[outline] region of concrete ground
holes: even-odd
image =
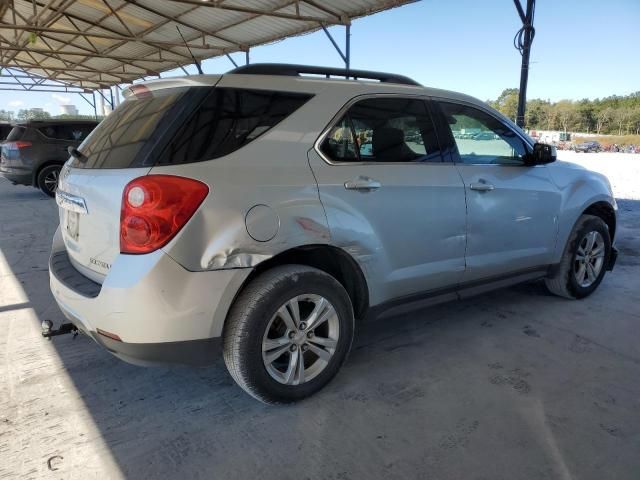
[[[640,479],[640,194],[640,156],[593,155],[576,158],[610,174],[620,202],[619,263],[593,296],[583,301],[569,301],[547,295],[539,284],[524,285],[362,326],[347,365],[329,387],[308,401],[290,407],[265,407],[235,387],[221,360],[213,368],[138,368],[113,358],[87,338],[65,336],[48,343],[38,333],[41,320],[63,321],[48,290],[47,257],[57,218],[55,204],[34,189],[0,184],[0,479],[181,478],[234,479],[498,479]]]

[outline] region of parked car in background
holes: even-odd
[[[9,123],[0,122],[0,144],[4,142],[7,137],[12,129],[13,128],[11,124]]]
[[[485,131],[478,133],[472,137],[475,140],[492,140],[496,139],[496,135],[492,132],[488,131]]]
[[[602,148],[599,142],[593,141],[588,141],[590,142],[585,142],[574,145],[574,151],[584,153],[596,153],[602,151]]]
[[[54,236],[49,266],[51,291],[62,312],[75,326],[118,357],[136,364],[212,362],[221,353],[234,380],[253,397],[268,403],[292,402],[309,396],[327,384],[338,372],[352,345],[356,321],[394,310],[460,298],[519,282],[543,278],[552,293],[576,300],[592,294],[615,262],[616,202],[606,177],[574,165],[556,161],[555,148],[535,142],[507,118],[477,99],[458,93],[426,88],[403,76],[382,73],[317,67],[253,64],[225,74],[162,79],[126,88],[125,99],[78,149],[64,166],[56,196],[61,222]],[[452,133],[465,125],[477,125],[497,138],[479,150],[476,142],[456,139]],[[303,74],[356,77],[360,80],[305,78]],[[421,144],[406,141],[418,128]]]
[[[46,194],[53,197],[57,187],[59,173],[65,161],[69,158],[68,147],[77,147],[97,125],[97,121],[79,120],[67,120],[54,119],[42,121],[37,120],[15,123],[7,138],[1,147],[0,158],[0,173],[14,184],[33,186],[40,189]]]

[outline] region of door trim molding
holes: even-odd
[[[552,264],[518,270],[505,274],[498,275],[472,281],[460,283],[452,286],[430,290],[392,299],[370,307],[365,316],[366,321],[380,317],[394,315],[453,300],[459,300],[479,294],[513,285],[527,281],[546,277],[553,268]]]

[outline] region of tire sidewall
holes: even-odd
[[[273,288],[269,294],[259,299],[248,314],[246,320],[249,324],[248,333],[244,338],[228,340],[238,342],[239,353],[243,363],[242,370],[251,375],[251,382],[256,389],[264,394],[272,401],[279,403],[293,402],[308,397],[326,385],[336,374],[346,359],[352,345],[354,326],[354,317],[351,303],[342,285],[324,272],[309,269],[282,276],[275,276]],[[278,309],[287,301],[296,296],[305,294],[315,294],[323,296],[333,305],[338,315],[339,327],[339,338],[337,347],[329,363],[319,375],[302,385],[284,385],[272,378],[264,365],[262,355],[262,343],[264,334],[271,319]]]
[[[609,230],[605,223],[598,217],[589,218],[580,225],[577,230],[571,246],[568,273],[568,289],[573,296],[578,299],[587,297],[597,289],[603,278],[610,260],[611,250],[611,242]],[[575,258],[579,246],[585,235],[592,231],[598,231],[603,237],[605,244],[605,254],[602,268],[595,282],[588,287],[582,287],[575,278],[574,271]]]

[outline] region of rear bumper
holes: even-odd
[[[222,352],[222,341],[221,337],[199,340],[176,342],[152,343],[130,343],[117,341],[99,334],[93,334],[94,340],[114,355],[122,360],[135,365],[144,366],[170,365],[175,364],[198,366],[203,366],[213,364]]]
[[[81,274],[70,265],[60,265],[64,245],[57,231],[50,263],[50,285],[54,297],[64,315],[82,331],[120,358],[131,363],[147,365],[172,363],[193,364],[209,363],[216,350],[228,310],[237,292],[250,272],[250,269],[241,269],[198,272],[189,272],[161,250],[147,255],[118,255],[101,286]]]
[[[33,183],[33,175],[31,170],[26,168],[0,166],[0,175],[6,178],[13,183],[22,185],[31,186]]]

